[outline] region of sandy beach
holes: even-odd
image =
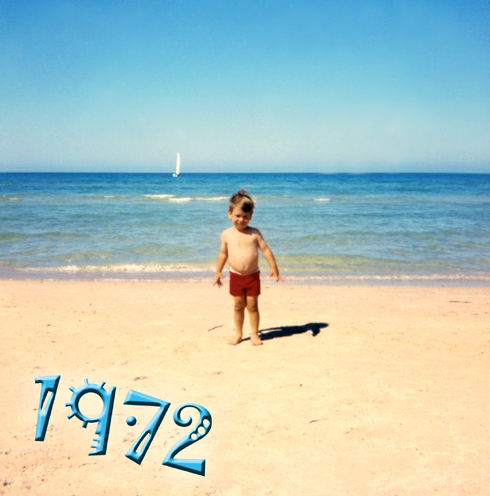
[[[0,437],[1,441],[1,494],[22,495],[246,495],[362,495],[490,495],[490,287],[334,286],[264,285],[260,303],[263,346],[253,347],[248,340],[235,347],[225,344],[233,329],[231,298],[226,290],[206,284],[167,284],[144,282],[0,281],[1,361]],[[92,422],[84,430],[79,418],[68,419],[71,393],[85,381],[116,388],[106,456],[88,456],[96,428]],[[206,459],[205,477],[161,464],[166,454],[192,427],[178,427],[172,417],[176,407],[188,403],[200,404],[212,414],[212,427],[208,435],[178,454],[175,458]],[[124,456],[157,410],[123,403],[130,389],[167,401],[171,404],[140,466]],[[61,375],[45,440],[34,441],[41,387],[34,378]],[[95,394],[87,394],[79,405],[87,416],[99,413],[101,402]],[[125,423],[129,415],[137,418],[135,427]],[[198,411],[190,408],[183,411],[194,415]]]

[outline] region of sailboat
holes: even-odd
[[[176,167],[176,171],[173,175],[173,177],[178,177],[180,173],[180,164],[181,160],[180,158],[180,154],[178,151],[177,156]]]

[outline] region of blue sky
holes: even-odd
[[[181,153],[183,172],[260,171],[363,172],[406,171],[490,173],[490,2],[476,0],[336,1],[200,0],[0,0],[0,171],[73,171],[168,172],[174,167],[177,150]]]

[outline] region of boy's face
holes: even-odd
[[[233,226],[237,228],[240,231],[245,230],[248,226],[254,212],[245,212],[239,207],[235,207],[232,211],[228,211],[228,216],[232,222]]]

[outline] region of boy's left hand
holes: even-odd
[[[279,275],[279,273],[277,269],[271,268],[268,278],[274,277],[276,280],[276,282],[282,281],[284,282],[283,278]]]

